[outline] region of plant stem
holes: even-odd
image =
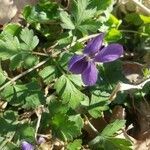
[[[141,3],[137,0],[132,0],[132,2],[138,6],[142,11],[148,15],[150,15],[150,9],[149,9],[146,7]]]
[[[33,54],[41,56],[50,56],[48,54],[39,52],[32,52],[32,54]]]
[[[141,32],[143,33],[137,32],[139,31],[127,30],[118,30],[121,32],[132,33],[139,34],[143,36],[150,36],[148,34]]]
[[[92,132],[93,130],[95,134],[98,134],[99,132],[97,130],[92,124],[89,120],[87,116],[85,114],[84,117],[87,123],[92,130]]]
[[[0,87],[0,91],[1,91],[10,84],[14,82],[20,78],[24,76],[34,70],[46,63],[49,59],[47,59],[39,63],[35,66],[25,71],[13,78],[5,84],[4,85]]]

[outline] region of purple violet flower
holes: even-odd
[[[38,144],[41,144],[46,142],[45,138],[40,136],[38,139]]]
[[[122,45],[118,44],[110,44],[107,46],[106,47],[102,45],[103,43],[104,34],[103,33],[94,38],[89,41],[84,49],[83,54],[81,55],[74,55],[71,59],[69,63],[69,71],[70,71],[75,74],[81,74],[82,78],[83,81],[85,85],[91,86],[95,84],[97,80],[98,72],[97,68],[96,67],[96,62],[99,62],[104,63],[113,61],[119,58],[123,53],[123,49]]]
[[[21,145],[21,149],[24,150],[34,150],[34,146],[31,144],[25,141],[23,141]]]

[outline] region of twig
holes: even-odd
[[[50,56],[48,54],[39,52],[32,52],[32,54],[33,54],[41,56]]]
[[[141,33],[137,31],[129,30],[119,30],[120,32],[131,33],[139,34],[143,36],[148,36],[150,35],[142,32]]]
[[[118,83],[113,91],[110,96],[109,99],[112,100],[116,97],[116,94],[120,91],[124,91],[138,89],[142,89],[149,81],[150,83],[150,78],[148,78],[148,79],[141,83],[136,85],[123,83],[121,82]]]
[[[132,0],[133,3],[137,5],[141,10],[142,8],[142,11],[148,15],[150,15],[150,9],[149,9],[146,7],[141,3],[137,0]]]
[[[82,38],[74,42],[72,42],[72,44],[67,46],[66,49],[70,49],[68,48],[73,47],[78,41],[80,43],[95,37],[99,35],[99,33],[97,34],[93,34]]]
[[[85,115],[84,114],[86,125],[87,123],[92,130],[92,132],[93,130],[95,134],[98,134],[99,132],[97,130],[92,124],[89,120],[87,116]]]
[[[36,114],[38,118],[35,131],[35,139],[37,142],[37,137],[38,129],[39,129],[42,116],[42,114],[44,110],[44,106],[39,106],[35,111]]]
[[[47,59],[39,63],[35,66],[25,71],[13,78],[5,84],[4,85],[0,87],[0,91],[1,91],[10,84],[14,82],[20,78],[24,76],[34,70],[46,63],[49,59]]]

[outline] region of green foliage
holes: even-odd
[[[119,130],[125,126],[125,120],[117,120],[112,123],[106,126],[102,132],[101,131],[101,136],[112,136]]]
[[[83,126],[83,123],[81,118],[80,115],[75,116],[71,117],[66,116],[68,115],[62,114],[55,114],[52,119],[51,124],[54,131],[54,134],[61,138],[61,139],[66,140],[73,140],[73,138],[79,136],[81,134],[81,130]]]
[[[30,82],[32,83],[24,84],[18,84],[11,86],[11,85],[5,88],[1,93],[1,97],[5,100],[9,102],[11,102],[9,103],[15,106],[22,105],[22,107],[28,109],[35,108],[40,105],[43,104],[44,104],[44,100],[45,100],[43,93],[40,88],[38,84],[34,82]]]
[[[138,14],[134,13],[130,13],[132,14],[127,14],[125,19],[128,23],[132,23],[137,26],[140,26],[143,22]]]
[[[35,37],[33,31],[28,29],[29,28],[24,28],[21,32],[20,37],[23,42],[22,44],[21,42],[21,49],[27,51],[25,50],[30,50],[31,51],[38,45],[39,41],[36,35]]]
[[[19,130],[20,133],[19,133],[21,137],[19,138],[24,139],[25,139],[29,141],[33,141],[35,132],[35,129],[32,127],[26,124],[22,126],[21,126]]]
[[[26,20],[30,23],[43,23],[52,21],[52,20],[57,18],[57,9],[58,7],[56,3],[48,1],[43,1],[39,2],[36,6],[27,6],[24,8],[23,15]]]
[[[109,94],[105,92],[102,92],[98,90],[96,91],[94,91],[91,97],[91,99],[89,107],[88,106],[89,113],[93,118],[97,118],[102,116],[103,115],[103,111],[105,111],[109,109],[108,104],[109,103],[108,100]]]
[[[115,42],[121,39],[122,37],[122,35],[120,31],[114,28],[113,28],[111,29],[110,29],[106,36],[105,40],[108,42]]]
[[[88,31],[95,32],[100,26],[100,22],[94,19],[94,18],[96,14],[96,8],[94,8],[90,7],[91,2],[88,0],[73,0],[72,3],[71,8],[72,8],[70,13],[72,14],[70,16],[67,12],[63,11],[60,12],[60,18],[62,22],[62,27],[65,29],[77,30],[81,32],[83,35],[87,35],[88,33]]]
[[[42,78],[44,82],[48,84],[48,83],[52,82],[53,79],[55,79],[56,75],[57,72],[55,67],[53,66],[46,66],[46,67],[42,69],[39,73],[39,74]]]
[[[2,39],[0,39],[0,57],[2,60],[11,59],[10,66],[12,70],[19,68],[23,66],[26,68],[32,67],[34,65],[38,62],[38,58],[36,56],[32,56],[31,54],[34,48],[38,45],[39,41],[38,37],[34,35],[33,30],[29,30],[28,28],[20,29],[20,26],[19,26],[11,24],[7,26],[6,27],[2,33]],[[17,34],[20,30],[20,34],[18,36]],[[15,27],[15,29],[12,33],[12,31]]]
[[[75,141],[69,143],[67,146],[67,150],[80,150],[82,145],[80,144],[82,144],[82,140],[78,139],[77,140],[73,140]]]
[[[60,13],[60,19],[61,19],[63,23],[60,25],[65,29],[71,29],[71,30],[75,29],[75,27],[70,18],[68,14],[66,13],[68,12],[62,11]]]
[[[85,96],[84,94],[77,89],[77,85],[74,85],[77,83],[73,83],[69,78],[69,76],[62,75],[57,81],[55,84],[55,88],[57,93],[59,94],[63,101],[63,103],[68,105],[69,106],[73,108],[77,108],[75,107],[79,106],[80,102],[84,100]]]
[[[90,142],[91,148],[92,146],[95,150],[97,148],[106,150],[113,149],[127,150],[131,150],[131,146],[132,146],[131,142],[125,139],[118,138],[114,137],[115,133],[119,130],[124,127],[125,123],[125,120],[117,120],[112,123],[108,124],[100,134]]]
[[[0,85],[2,85],[6,80],[7,75],[2,69],[0,65]]]
[[[0,40],[0,58],[3,60],[9,59],[10,58],[14,55],[18,53],[19,53],[19,52],[21,48],[20,49],[20,44],[18,38],[16,37],[12,37],[14,36],[10,35],[6,34],[8,35],[4,35],[3,39]]]
[[[23,18],[17,23],[8,23],[1,28],[0,35],[0,114],[0,149],[5,150],[15,150],[20,149],[21,142],[24,140],[32,144],[37,149],[40,147],[36,140],[40,137],[35,137],[35,131],[38,127],[37,135],[52,136],[52,138],[46,138],[46,144],[52,142],[53,147],[69,150],[89,149],[112,150],[131,150],[131,142],[126,139],[117,138],[117,132],[125,127],[125,123],[129,118],[132,123],[132,118],[126,117],[126,120],[115,120],[103,128],[99,123],[99,133],[95,136],[85,127],[91,127],[90,122],[88,125],[84,118],[85,114],[91,123],[93,128],[97,128],[92,121],[98,120],[106,117],[109,123],[111,119],[105,114],[110,114],[115,106],[120,104],[128,110],[131,94],[137,100],[149,97],[150,87],[148,82],[142,90],[131,93],[127,91],[122,91],[118,92],[113,102],[109,100],[118,82],[122,82],[127,83],[124,73],[124,60],[136,61],[144,63],[143,76],[143,80],[149,78],[150,70],[149,72],[150,27],[150,17],[135,12],[122,14],[122,10],[117,14],[118,8],[114,0],[66,0],[62,1],[58,0],[40,0],[33,6],[25,6],[22,13]],[[81,75],[77,74],[72,74],[68,70],[68,64],[73,55],[82,53],[91,36],[103,32],[105,33],[104,45],[116,42],[122,44],[125,50],[121,60],[102,64],[94,62],[99,72],[97,83],[93,86],[86,86],[82,81]],[[64,144],[58,146],[54,144],[53,140],[59,141]],[[145,54],[148,58],[144,60],[142,59]],[[90,143],[91,137],[93,139]]]
[[[4,27],[4,28],[2,32],[2,34],[9,34],[15,36],[16,36],[21,32],[22,28],[20,25],[12,23],[8,24]]]

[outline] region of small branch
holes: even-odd
[[[121,82],[118,83],[115,88],[111,94],[109,98],[111,101],[115,98],[117,93],[120,91],[125,91],[129,90],[142,89],[149,81],[150,83],[150,78],[148,78],[148,79],[141,83],[137,85],[123,83]]]
[[[82,38],[74,42],[72,42],[72,44],[67,46],[66,49],[70,49],[68,48],[73,47],[78,41],[80,43],[86,41],[99,35],[99,33],[97,34],[93,34]]]
[[[87,116],[85,115],[84,114],[85,119],[85,123],[89,125],[89,126],[96,135],[99,133],[97,130],[92,124],[89,120]]]
[[[4,85],[0,87],[0,91],[1,91],[10,84],[14,82],[20,78],[24,76],[34,70],[46,63],[49,59],[47,59],[41,62],[35,66],[25,71],[13,78],[5,84]]]
[[[50,56],[48,54],[39,52],[32,52],[32,54],[33,54],[41,56]]]
[[[44,112],[44,107],[43,106],[39,106],[35,111],[36,114],[38,118],[35,131],[35,139],[37,142],[37,137],[38,129],[39,129],[42,116],[43,110]]]
[[[148,34],[141,32],[141,33],[136,31],[130,30],[119,30],[120,32],[131,33],[139,34],[143,36],[150,36]]]
[[[142,8],[142,11],[148,15],[150,15],[150,9],[149,9],[146,7],[141,3],[137,0],[132,0],[133,3],[137,5],[141,10]]]

